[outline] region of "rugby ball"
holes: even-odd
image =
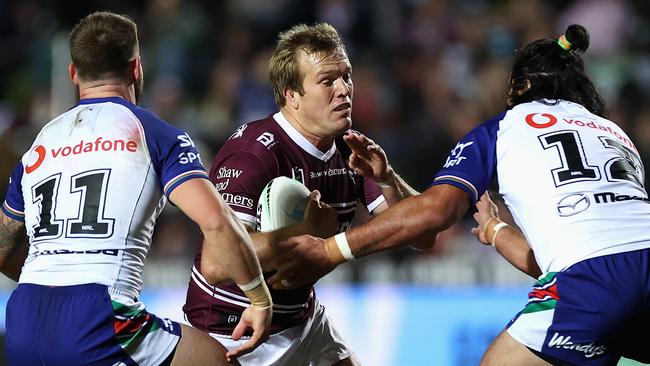
[[[302,221],[309,198],[310,190],[305,186],[296,180],[284,176],[280,176],[273,179],[265,186],[258,200],[257,213],[257,231],[266,232],[275,230]]]

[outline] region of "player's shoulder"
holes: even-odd
[[[130,103],[125,105],[142,125],[146,134],[171,133],[176,134],[183,133],[181,129],[175,126],[169,122],[163,119],[154,113],[142,107]]]
[[[474,140],[476,139],[483,140],[485,139],[493,141],[496,137],[498,132],[501,127],[502,123],[506,120],[509,111],[505,111],[483,121],[477,125],[469,132],[467,134],[464,139],[469,140]]]
[[[163,146],[169,146],[180,142],[180,147],[195,147],[194,141],[186,132],[160,117],[151,111],[142,107],[132,104],[127,101],[119,101],[118,104],[127,109],[129,113],[133,116],[134,120],[142,129],[145,138],[150,148],[156,145],[158,149]]]
[[[138,124],[144,131],[145,135],[157,136],[171,134],[175,136],[183,132],[178,128],[164,120],[152,112],[125,99],[120,97],[109,97],[107,98],[101,98],[85,99],[80,101],[79,105],[67,112],[74,114],[76,110],[97,105],[101,107],[99,111],[98,119],[102,122],[107,122],[98,124],[101,126],[111,126],[116,127],[116,125],[121,123],[128,124]]]
[[[60,127],[65,124],[68,119],[72,118],[74,111],[77,107],[74,107],[67,111],[58,115],[43,126],[37,135],[35,139],[36,141],[45,139],[50,140],[56,140],[60,139],[60,135],[66,134],[66,129]]]
[[[278,149],[278,143],[284,138],[276,121],[274,119],[272,114],[264,118],[246,123],[238,127],[235,131],[224,144],[221,149],[230,153],[240,151],[262,156],[271,155],[275,155]]]

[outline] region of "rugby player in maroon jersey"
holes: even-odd
[[[302,234],[329,236],[345,230],[349,227],[360,203],[370,214],[377,214],[405,196],[415,193],[391,168],[382,149],[371,140],[350,130],[353,92],[352,69],[343,43],[337,31],[327,23],[312,26],[298,25],[281,34],[270,62],[270,75],[279,112],[262,119],[242,125],[229,139],[214,158],[210,178],[224,199],[250,230],[262,268],[280,253],[277,243],[291,236]],[[316,299],[312,282],[295,289],[273,291],[274,313],[270,339],[255,351],[237,359],[243,365],[355,365],[359,363]],[[210,287],[199,264],[205,252],[199,249],[192,271],[184,310],[187,319],[193,326],[206,331],[229,348],[236,348],[246,333],[235,328],[248,302],[236,284],[230,282]],[[285,176],[298,180],[312,191],[303,222],[267,233],[254,233],[258,197],[267,183],[277,176]]]

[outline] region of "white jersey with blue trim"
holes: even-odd
[[[558,271],[584,259],[650,247],[650,204],[644,185],[644,168],[636,148],[624,131],[613,122],[593,114],[581,105],[566,101],[540,101],[521,104],[479,126],[466,135],[453,149],[442,170],[436,175],[433,184],[450,184],[465,190],[474,204],[496,177],[499,189],[516,222],[524,233],[535,254],[538,263],[543,272]]]
[[[90,283],[104,284],[135,296],[139,294],[142,284],[141,274],[151,241],[155,221],[166,202],[166,198],[175,187],[189,179],[207,177],[196,148],[187,134],[123,99],[115,98],[85,99],[77,106],[48,123],[37,136],[31,148],[22,158],[12,175],[3,211],[13,219],[24,220],[30,243],[29,253],[18,282],[57,286]]]

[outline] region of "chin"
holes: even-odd
[[[349,120],[341,121],[341,122],[337,124],[338,129],[337,130],[337,135],[340,134],[342,134],[351,129],[352,125],[351,120],[347,119]]]
[[[329,126],[333,129],[331,131],[334,135],[338,135],[343,133],[350,129],[352,125],[352,121],[351,117],[347,116],[343,117],[339,117],[334,119],[329,122]]]
[[[346,130],[351,128],[352,124],[352,120],[350,116],[346,116],[348,117],[341,118],[338,122],[338,123],[341,127],[346,129]]]

